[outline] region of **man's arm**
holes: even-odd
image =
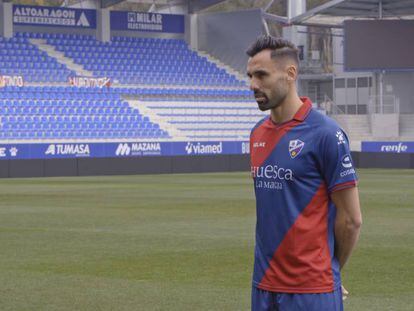
[[[339,261],[341,270],[350,256],[359,238],[360,228],[362,224],[362,219],[359,200],[358,188],[354,187],[345,189],[336,191],[331,194],[332,200],[336,206],[337,210],[335,225],[335,231],[336,245],[335,254]]]

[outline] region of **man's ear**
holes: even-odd
[[[297,67],[291,64],[287,68],[288,81],[296,81],[297,77]]]

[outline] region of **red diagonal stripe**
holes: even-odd
[[[271,291],[304,293],[309,292],[324,292],[333,290],[333,279],[328,240],[328,198],[326,185],[323,183],[319,188],[310,202],[298,217],[293,225],[286,234],[283,240],[275,252],[267,270],[259,286],[260,288]],[[287,207],[281,206],[277,208],[285,208]]]
[[[251,161],[251,166],[256,167],[260,167],[263,163],[268,157],[283,136],[290,130],[294,127],[301,123],[297,121],[291,121],[282,126],[277,126],[271,124],[270,118],[252,132],[250,141]],[[254,143],[265,143],[264,147],[254,147]]]

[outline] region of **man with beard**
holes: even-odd
[[[260,111],[270,111],[270,115],[262,120],[253,128],[250,140],[251,170],[255,188],[257,214],[255,256],[252,295],[252,311],[266,310],[289,311],[303,310],[310,311],[343,311],[342,296],[345,292],[342,287],[340,271],[347,261],[358,239],[362,221],[357,186],[357,177],[352,161],[347,137],[335,121],[313,109],[310,99],[297,95],[296,83],[298,76],[298,51],[292,43],[282,39],[269,36],[260,36],[246,52],[250,56],[246,71]]]

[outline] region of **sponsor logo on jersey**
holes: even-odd
[[[221,142],[217,144],[200,143],[200,142],[196,143],[188,142],[185,148],[186,151],[188,155],[195,154],[220,154],[224,151],[223,150],[222,142]]]
[[[254,142],[253,144],[253,148],[264,148],[266,146],[266,142]]]
[[[90,154],[90,148],[88,144],[53,144],[49,145],[45,153],[45,155],[66,155],[85,156],[89,156]]]
[[[304,142],[298,139],[296,140],[291,140],[289,143],[289,153],[292,159],[296,157],[302,150],[305,144]]]
[[[116,156],[129,156],[150,155],[161,155],[161,144],[157,142],[147,143],[148,142],[145,142],[141,143],[119,143],[115,153]]]
[[[346,168],[350,168],[352,167],[352,163],[351,158],[349,154],[347,154],[343,156],[341,162],[343,167]]]
[[[345,144],[346,144],[346,139],[345,141],[344,133],[340,130],[339,129],[336,133],[336,136],[338,140],[338,145]]]
[[[261,167],[253,166],[251,168],[251,173],[254,178],[265,178],[269,179],[288,180],[293,180],[293,173],[291,169],[287,169],[276,165],[267,165],[265,166],[259,166]]]
[[[283,181],[293,181],[294,175],[293,171],[291,169],[280,167],[276,165],[267,165],[265,166],[259,166],[261,167],[253,166],[251,168],[251,174],[254,179],[255,177],[255,187],[260,188],[274,190],[283,190]]]
[[[355,174],[356,173],[352,163],[351,156],[348,154],[347,154],[342,157],[341,162],[342,167],[346,169],[340,172],[340,177],[344,177],[351,174]]]
[[[354,168],[351,168],[340,172],[340,177],[344,177],[351,174],[355,174],[356,173]]]

